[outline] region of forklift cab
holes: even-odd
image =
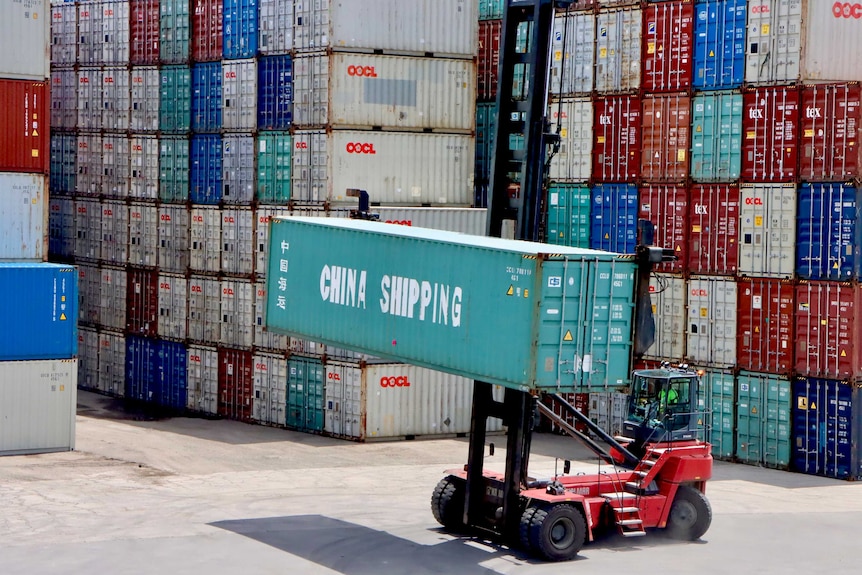
[[[646,370],[638,370],[633,373],[632,386],[626,417],[623,427],[623,435],[632,440],[634,446],[642,446],[649,443],[680,441],[696,439],[702,426],[698,405],[699,378],[698,373],[691,370],[684,364],[677,368],[664,363],[660,369]]]

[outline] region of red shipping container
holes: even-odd
[[[477,87],[479,100],[494,101],[497,95],[498,85],[498,69],[500,54],[500,46],[502,27],[502,20],[479,21],[478,71]]]
[[[155,64],[159,63],[160,39],[160,25],[159,0],[131,0],[130,7],[130,64]]]
[[[50,141],[49,126],[50,96],[49,85],[45,82],[6,80],[0,80],[0,171],[36,173],[49,173],[49,145]]]
[[[253,412],[253,356],[251,351],[222,348],[218,350],[219,362],[218,387],[218,415],[240,421],[251,421]]]
[[[642,133],[643,146],[641,164],[641,176],[644,180],[652,183],[665,182],[683,182],[687,179],[689,171],[689,150],[691,146],[691,98],[683,93],[662,95],[646,95],[642,101],[643,124]]]
[[[193,11],[191,47],[192,57],[196,62],[218,61],[222,59],[223,41],[223,0],[193,0]]]
[[[793,353],[794,346],[793,329],[795,307],[794,302],[795,293],[794,286],[786,280],[759,278],[753,279],[739,279],[737,296],[738,308],[737,320],[738,334],[737,363],[739,368],[753,371],[789,375],[794,368]]]
[[[127,276],[127,309],[126,326],[129,334],[150,337],[158,337],[158,272],[154,270],[129,269]]]
[[[593,180],[600,182],[629,182],[636,181],[639,175],[641,159],[641,102],[637,96],[620,95],[600,97],[595,100],[594,111]]]
[[[862,305],[862,286],[850,283],[825,282],[801,282],[796,288],[795,336],[796,342],[795,365],[796,375],[839,379],[859,377],[862,373]]]
[[[643,46],[642,85],[644,90],[651,92],[664,92],[690,89],[692,83],[694,39],[694,6],[691,0],[646,3],[643,10]]]
[[[655,226],[654,245],[673,249],[678,261],[658,264],[653,269],[664,272],[679,273],[683,271],[688,259],[688,190],[683,186],[672,186],[656,184],[644,186],[640,190],[640,203],[639,218],[651,221]]]
[[[689,203],[689,247],[688,270],[693,274],[730,275],[736,273],[738,260],[738,228],[740,195],[738,186],[723,184],[696,184],[691,187]]]
[[[753,182],[787,182],[796,180],[798,172],[798,129],[800,93],[796,87],[760,87],[747,90],[743,96],[744,111],[743,116],[742,166],[741,175],[743,180]]]
[[[543,401],[546,406],[550,407],[554,414],[570,425],[574,426],[576,430],[584,433],[588,432],[587,426],[583,423],[575,420],[572,415],[558,404],[548,399]],[[590,399],[589,393],[561,393],[560,396],[584,415],[588,416]],[[564,430],[556,424],[551,422],[547,429],[552,432],[566,434]],[[547,422],[547,419],[542,420]]]
[[[842,181],[859,177],[862,164],[860,157],[860,124],[862,117],[862,89],[858,83],[846,84],[805,86],[802,91],[802,110],[800,122],[801,153],[799,170],[801,179],[808,181]]]

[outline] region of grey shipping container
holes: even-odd
[[[3,2],[0,6],[0,35],[3,39],[4,48],[0,53],[0,77],[10,79],[21,79],[44,80],[50,76],[50,29],[53,11],[48,0],[20,0]],[[75,11],[59,11],[59,15],[73,16]],[[65,26],[59,26],[60,30],[67,32],[70,25],[61,20]]]
[[[159,130],[159,114],[161,78],[158,68],[154,66],[133,66],[130,73],[131,96],[130,105],[131,109],[130,128],[132,132],[155,132]]]
[[[99,331],[99,360],[98,389],[102,392],[114,396],[123,396],[125,385],[125,368],[126,344],[124,334],[117,332]]]
[[[220,271],[221,241],[221,216],[220,209],[216,207],[194,207],[190,211],[189,267],[194,272],[203,272],[216,273]]]
[[[46,260],[48,255],[48,201],[47,178],[41,175],[32,174],[0,173],[0,259]]]
[[[212,344],[219,342],[220,338],[221,319],[220,315],[221,307],[221,283],[216,279],[192,275],[188,281],[188,338],[194,342],[208,342]]]
[[[221,272],[228,275],[250,276],[254,268],[254,214],[251,207],[224,207],[221,212]]]
[[[590,94],[594,86],[594,63],[596,44],[592,41],[596,36],[596,14],[592,11],[578,11],[557,15],[554,22],[550,84],[550,93],[555,96],[578,94]]]
[[[218,410],[218,374],[219,368],[218,353],[217,348],[192,345],[188,347],[187,364],[188,368],[187,377],[187,406],[190,411],[208,414],[216,414]]]
[[[78,74],[72,69],[56,69],[51,71],[51,129],[74,129],[77,125]]]
[[[247,60],[225,60],[222,65],[222,127],[227,130],[254,131],[257,126],[257,62],[254,58]]]
[[[132,202],[129,207],[129,256],[128,263],[135,266],[148,267],[156,267],[157,261],[159,240],[158,231],[158,225],[159,217],[158,208],[153,204],[137,202]]]
[[[251,134],[225,134],[222,139],[222,152],[223,186],[222,199],[227,204],[250,204],[254,198],[255,149],[254,138]]]
[[[184,273],[188,270],[190,257],[189,250],[190,213],[187,207],[182,205],[160,205],[159,210],[158,237],[158,265],[161,270],[176,273]]]
[[[642,11],[639,5],[599,9],[596,27],[596,55],[595,88],[600,93],[634,92],[640,88],[641,80]]]
[[[125,269],[106,266],[102,266],[99,271],[98,288],[99,299],[97,303],[99,310],[99,324],[113,330],[124,330],[126,326],[127,292],[127,273]]]

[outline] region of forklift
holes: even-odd
[[[602,529],[615,528],[625,537],[644,536],[650,528],[664,529],[673,537],[690,540],[701,538],[711,524],[711,508],[705,496],[705,484],[712,474],[711,446],[699,438],[703,431],[703,416],[697,411],[700,376],[685,365],[662,364],[660,368],[633,372],[627,412],[621,435],[610,436],[558,393],[539,394],[506,388],[503,401],[493,400],[491,384],[475,380],[468,460],[463,469],[451,470],[437,485],[431,497],[432,514],[441,525],[455,533],[471,532],[503,541],[551,562],[573,559],[587,540],[592,541]],[[489,189],[488,235],[530,241],[539,241],[549,162],[561,143],[559,133],[553,133],[547,116],[549,67],[555,12],[571,8],[574,0],[507,0],[504,10],[497,103],[499,115]],[[531,437],[537,413],[550,419],[569,434],[583,441],[612,471],[586,475],[569,475],[571,462],[564,462],[563,473],[542,481],[528,476]],[[652,246],[650,226],[640,225],[634,351],[638,356],[653,343],[654,328],[649,297],[649,274],[653,264],[674,259],[673,251]],[[504,473],[484,470],[487,418],[500,418],[506,427],[507,444]],[[588,428],[589,436],[557,415],[548,402]]]

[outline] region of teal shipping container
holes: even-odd
[[[506,2],[505,0],[479,0],[479,20],[487,20],[502,19]]]
[[[185,133],[190,130],[191,120],[191,68],[187,66],[165,66],[161,68],[160,75],[161,79],[159,113],[159,130],[164,133]]]
[[[702,378],[699,399],[702,403],[701,407],[709,412],[707,419],[708,425],[707,441],[712,445],[712,454],[714,458],[729,460],[733,459],[735,451],[734,447],[736,418],[736,400],[735,377],[729,370],[706,369]]]
[[[693,180],[700,182],[729,182],[740,178],[742,153],[741,154],[742,138],[743,98],[740,93],[731,91],[718,91],[697,94],[692,101],[692,148],[690,166],[690,173]]]
[[[160,0],[160,58],[162,63],[169,64],[187,63],[189,61],[191,32],[190,0]]]
[[[475,195],[474,206],[479,207],[487,207],[487,202],[490,180],[498,113],[496,103],[476,103],[476,112],[475,170],[474,175]]]
[[[787,377],[770,374],[743,371],[738,375],[736,457],[741,462],[781,469],[787,469],[791,455],[792,402],[791,383]]]
[[[594,250],[506,240],[348,219],[287,217],[271,220],[266,309],[267,330],[522,390],[596,391],[628,384],[634,308],[635,263],[632,257]]]
[[[190,165],[190,159],[189,138],[185,136],[161,136],[159,143],[159,198],[162,202],[177,203],[188,202],[190,181],[189,175]]]
[[[266,204],[286,204],[290,201],[291,184],[292,140],[289,132],[260,132],[257,139],[258,176],[256,198],[258,202]]]
[[[590,188],[585,184],[555,183],[551,184],[548,193],[546,223],[546,240],[548,244],[585,248],[589,248],[590,242],[590,215],[591,193]]]
[[[324,384],[325,370],[321,361],[312,359],[297,357],[292,357],[288,362],[286,426],[297,430],[311,432],[322,432],[324,428],[324,401],[325,393]]]

